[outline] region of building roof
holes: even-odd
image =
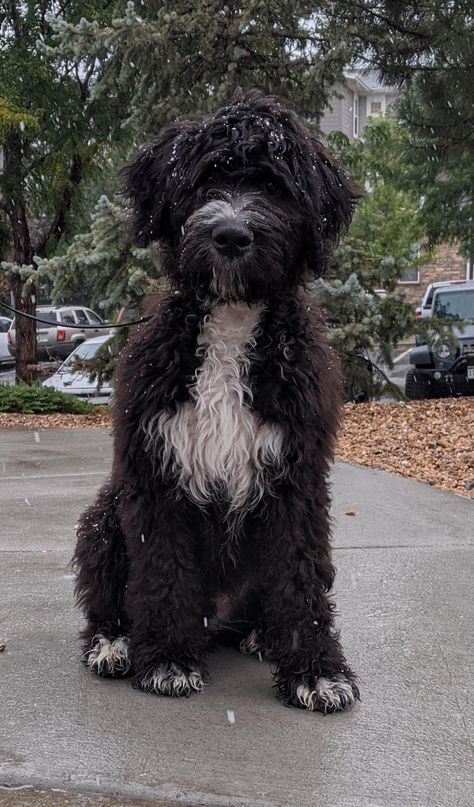
[[[385,93],[396,93],[399,91],[397,86],[385,83],[381,77],[379,71],[371,68],[361,68],[359,69],[348,70],[343,73],[348,81],[348,82],[353,81],[360,85],[368,93],[382,92]]]

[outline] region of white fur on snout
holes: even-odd
[[[197,670],[193,670],[187,673],[177,664],[172,663],[159,665],[140,680],[140,685],[143,690],[173,697],[185,697],[195,692],[201,692],[204,687],[204,683],[201,673]]]
[[[123,636],[111,640],[101,634],[97,634],[93,640],[95,642],[92,648],[86,653],[87,663],[90,669],[99,674],[106,673],[111,675],[117,672],[124,674],[129,671],[131,664],[129,653],[129,641],[127,637]]]
[[[238,211],[234,201],[229,194],[227,199],[215,199],[211,200],[193,213],[189,218],[186,224],[185,231],[193,229],[198,226],[211,228],[220,223],[224,219],[229,219],[235,217]]]
[[[283,470],[283,440],[281,430],[273,424],[262,422],[251,409],[252,393],[248,383],[248,373],[255,339],[253,335],[261,314],[261,307],[242,304],[216,305],[204,322],[197,349],[203,356],[203,362],[196,372],[194,382],[190,389],[190,399],[173,412],[167,411],[161,412],[144,425],[147,449],[154,453],[155,445],[162,444],[160,461],[163,472],[172,474],[195,502],[202,505],[210,500],[217,489],[223,486],[227,493],[230,513],[252,508],[265,493],[265,469]]]
[[[300,704],[310,711],[318,710],[324,712],[341,710],[354,704],[356,698],[354,690],[349,681],[344,675],[338,674],[332,679],[324,677],[320,677],[316,680],[315,687],[312,689],[302,683],[298,687],[296,693]]]

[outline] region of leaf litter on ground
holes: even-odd
[[[474,398],[455,398],[393,403],[373,403],[349,404],[344,407],[343,420],[336,448],[337,459],[402,475],[474,499]]]

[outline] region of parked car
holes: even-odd
[[[37,322],[37,352],[39,360],[58,358],[64,359],[77,347],[87,339],[104,334],[103,330],[96,327],[106,324],[102,318],[89,308],[78,306],[64,306],[60,307],[48,306],[37,306],[35,315],[51,324]],[[15,356],[16,350],[15,318],[8,333],[8,345],[11,356]],[[81,325],[80,329],[71,326]]]
[[[97,382],[90,380],[91,367],[90,362],[97,356],[98,350],[112,338],[107,334],[87,340],[79,345],[53,375],[48,378],[43,382],[42,387],[52,387],[61,392],[74,395],[95,404],[107,404],[110,400],[113,389],[109,382],[97,389]]]
[[[11,325],[11,319],[0,315],[0,366],[14,363],[14,359],[10,353],[8,346],[8,341],[7,334]]]
[[[465,283],[465,280],[452,280],[450,281],[440,281],[429,284],[426,289],[420,305],[415,310],[417,319],[418,318],[424,319],[432,316],[432,310],[434,294],[436,290],[443,287]]]
[[[435,397],[442,397],[450,394],[461,395],[474,395],[474,282],[464,282],[463,284],[440,287],[434,291],[432,308],[434,316],[453,325],[451,339],[440,340],[432,346],[420,345],[409,352],[409,361],[413,367],[407,372],[405,384],[405,395],[411,400]]]

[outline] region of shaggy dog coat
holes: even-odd
[[[214,641],[235,641],[243,651],[263,654],[271,661],[277,693],[285,703],[312,710],[335,711],[353,703],[358,696],[355,678],[343,657],[329,596],[335,572],[330,558],[328,477],[339,413],[340,375],[338,363],[327,343],[317,304],[304,288],[309,278],[322,274],[330,249],[350,220],[357,195],[344,173],[294,115],[272,100],[251,92],[204,119],[173,124],[126,169],[126,190],[131,202],[135,241],[142,246],[157,241],[172,291],[155,304],[150,321],[138,327],[118,360],[114,409],[114,457],[112,475],[79,522],[76,555],[78,600],[86,615],[85,658],[92,671],[104,676],[132,675],[134,685],[146,691],[177,696],[201,690],[206,679],[205,656]]]

